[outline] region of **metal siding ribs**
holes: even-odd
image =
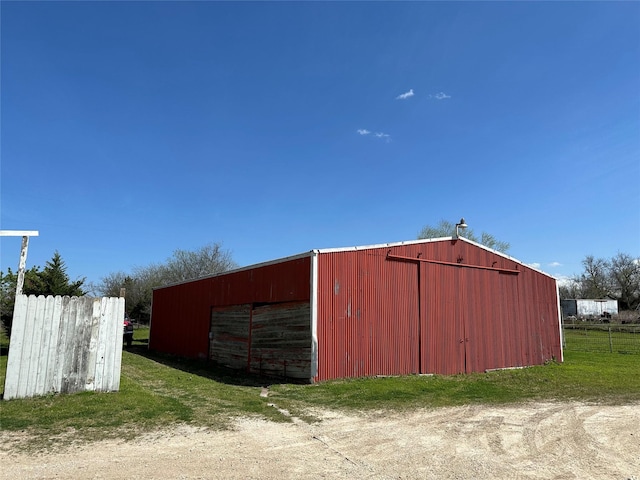
[[[537,364],[560,356],[555,280],[504,256],[464,241],[449,241],[322,253],[319,258],[318,317],[319,362],[318,379],[378,375],[418,373],[452,374]]]
[[[154,290],[150,338],[150,348],[157,351],[193,358],[207,359],[209,351],[209,332],[211,308],[258,303],[272,303],[298,301],[310,301],[310,257],[304,257],[191,281]]]
[[[283,371],[316,381],[336,378],[423,373],[450,374],[540,364],[553,358],[561,359],[557,289],[554,279],[511,258],[464,239],[436,240],[347,249],[313,251],[318,274],[311,275],[311,256],[294,258],[156,290],[154,296],[150,348],[180,355],[206,358],[209,354],[209,322],[211,310],[236,305],[251,305],[244,351],[239,344],[219,348],[239,351],[248,370],[280,375]],[[317,337],[317,373],[315,367],[314,333]],[[276,304],[289,305],[278,313]],[[293,307],[296,302],[307,306]]]
[[[318,315],[319,379],[363,376],[417,373],[419,369],[418,344],[418,302],[416,268],[410,264],[385,262],[385,250],[364,250],[353,252],[341,252],[321,254],[319,260]]]

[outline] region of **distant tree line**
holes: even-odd
[[[193,251],[177,250],[163,263],[134,268],[130,273],[122,272],[111,273],[104,277],[96,284],[88,285],[85,290],[85,277],[72,282],[66,272],[66,264],[57,250],[51,260],[46,263],[45,268],[35,267],[25,271],[23,293],[27,295],[42,295],[81,296],[90,292],[99,296],[120,296],[121,289],[125,289],[125,307],[130,317],[144,323],[150,320],[152,296],[153,288],[224,272],[237,267],[229,251],[223,249],[221,243],[212,243]],[[10,331],[14,309],[17,280],[17,273],[8,268],[6,273],[0,271],[0,316],[5,327]]]
[[[585,257],[582,263],[584,270],[581,274],[575,276],[566,284],[560,287],[560,297],[564,299],[595,299],[610,298],[619,300],[619,310],[635,310],[640,304],[640,259],[625,253],[619,253],[610,259],[596,258],[590,255]]]
[[[175,250],[172,256],[163,263],[134,268],[131,272],[117,272],[111,273],[104,277],[93,289],[105,296],[119,296],[121,289],[125,288],[125,301],[127,312],[131,318],[146,324],[150,320],[153,289],[158,287],[206,276],[224,272],[237,267],[229,251],[223,249],[221,243],[212,243],[204,246],[194,251],[180,250]]]

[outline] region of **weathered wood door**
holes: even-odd
[[[261,375],[303,379],[311,379],[311,315],[309,302],[285,302],[270,304],[250,304],[211,308],[211,313],[209,358],[220,365]]]
[[[229,306],[212,308],[209,338],[209,358],[217,364],[229,368],[245,370],[249,368],[248,357],[249,351],[250,327],[252,304]]]

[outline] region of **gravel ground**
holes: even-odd
[[[251,419],[239,419],[231,431],[213,431],[182,426],[148,434],[133,441],[101,441],[54,452],[32,455],[17,453],[13,447],[23,434],[1,433],[0,478],[5,479],[279,479],[595,479],[640,480],[640,405],[608,406],[573,403],[544,403],[498,407],[474,406],[413,411],[402,415],[383,411],[365,415],[347,415],[336,412],[320,412],[322,421],[310,425],[294,418],[292,423],[273,423]]]

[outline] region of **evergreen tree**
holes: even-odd
[[[39,291],[34,293],[45,295],[76,296],[81,296],[85,293],[81,288],[85,281],[85,278],[71,282],[66,272],[67,268],[58,251],[56,250],[51,260],[46,263],[45,267],[39,276],[40,282]]]
[[[0,271],[0,319],[5,326],[10,329],[11,322],[13,314],[18,275],[9,268],[6,273]],[[25,271],[23,289],[23,293],[27,294],[31,294],[39,291],[40,279],[40,267],[35,266]]]
[[[85,278],[71,282],[66,272],[67,268],[59,252],[55,251],[52,259],[47,262],[43,270],[36,266],[25,271],[23,290],[23,294],[28,295],[81,296],[85,294],[82,288]],[[0,318],[9,332],[12,322],[18,275],[9,268],[6,273],[0,271]]]

